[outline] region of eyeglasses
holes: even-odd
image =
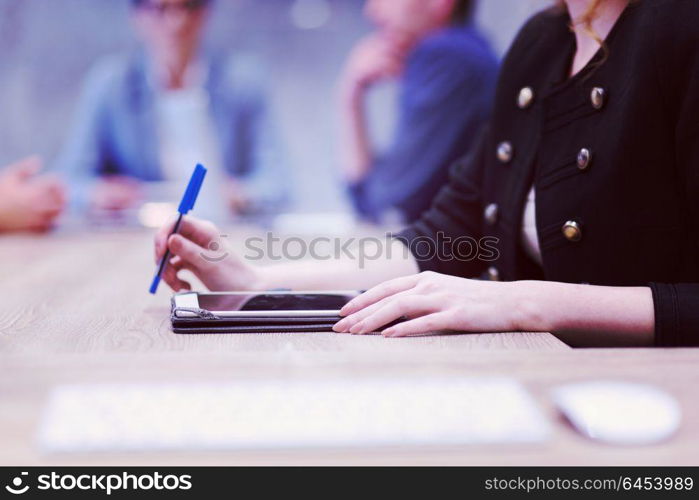
[[[151,0],[141,0],[136,3],[136,7],[146,10],[159,15],[164,16],[170,12],[177,13],[183,13],[190,14],[201,10],[209,4],[211,0],[188,0],[181,2],[174,3],[164,2],[159,2]]]

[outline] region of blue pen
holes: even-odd
[[[203,182],[207,169],[199,163],[195,168],[178,209],[179,215],[171,233],[167,239],[177,232],[181,224],[184,215],[188,213],[193,208]],[[158,270],[153,280],[149,292],[155,294],[161,279],[161,276],[170,257],[169,249],[167,249],[161,261],[160,261]]]

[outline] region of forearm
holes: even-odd
[[[347,254],[339,258],[328,260],[315,259],[298,262],[290,262],[267,266],[258,268],[260,278],[257,289],[265,289],[289,288],[296,290],[359,290],[366,289],[387,280],[416,273],[419,271],[417,263],[404,244],[397,240],[392,239],[354,247]]]
[[[344,175],[348,181],[353,183],[361,181],[369,172],[373,159],[373,153],[369,135],[364,105],[364,90],[354,83],[343,83],[340,90],[340,111],[342,134],[342,163]]]
[[[519,314],[521,318],[520,329],[528,331],[549,331],[567,343],[574,346],[653,346],[655,324],[653,300],[650,288],[644,287],[611,287],[545,282],[520,282],[521,292]]]

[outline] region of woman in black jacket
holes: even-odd
[[[536,15],[521,30],[504,62],[497,91],[493,118],[475,153],[455,166],[451,179],[422,218],[395,239],[383,256],[361,271],[345,260],[258,268],[232,257],[216,265],[200,258],[205,247],[219,233],[212,227],[190,219],[182,234],[166,242],[176,256],[165,278],[175,290],[188,286],[176,276],[181,268],[191,269],[212,289],[310,288],[378,285],[348,304],[342,311],[347,317],[334,327],[338,332],[368,333],[404,316],[410,320],[383,330],[385,336],[401,336],[437,330],[474,331],[552,331],[573,345],[699,345],[699,204],[699,4],[696,0],[566,0],[560,5]],[[156,253],[164,253],[168,226],[156,238]],[[412,256],[404,257],[396,246],[406,244]],[[485,275],[491,281],[467,279]]]

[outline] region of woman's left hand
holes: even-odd
[[[388,324],[403,317],[408,319],[383,330],[382,334],[387,337],[397,337],[443,330],[481,332],[526,331],[525,312],[531,304],[528,286],[531,282],[495,282],[466,279],[430,272],[413,275],[384,282],[352,300],[340,312],[345,317],[334,326],[334,331],[342,333],[363,334],[379,331]]]

